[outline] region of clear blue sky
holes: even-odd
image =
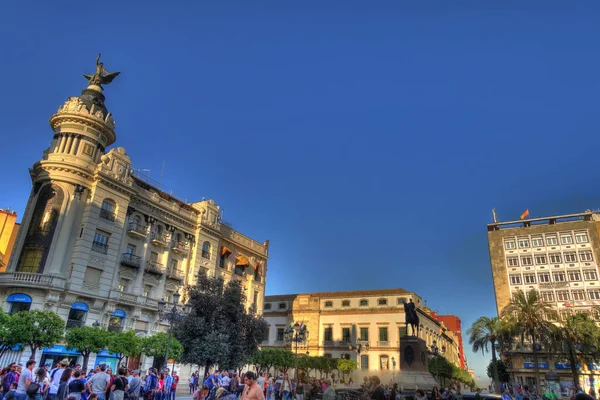
[[[81,73],[93,73],[96,53],[101,51],[107,70],[123,72],[106,90],[107,105],[117,122],[117,145],[125,147],[137,168],[148,168],[156,179],[166,159],[163,182],[183,199],[215,198],[237,229],[259,240],[271,239],[268,294],[402,287],[419,293],[435,311],[460,315],[465,331],[477,317],[496,313],[486,240],[486,225],[491,219],[490,208],[496,207],[501,220],[514,219],[527,207],[538,216],[600,207],[598,172],[600,65],[600,2],[509,1],[413,2],[387,1],[302,1],[122,2],[5,2],[0,6],[1,146],[0,168],[3,179],[0,206],[11,206],[22,214],[31,187],[27,170],[52,140],[47,119],[68,96],[78,95],[86,83]],[[470,363],[482,377],[487,359],[468,352]]]

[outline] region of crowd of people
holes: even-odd
[[[14,362],[0,372],[0,400],[137,400],[142,397],[146,400],[175,400],[179,378],[175,371],[171,374],[168,368],[157,375],[155,368],[150,368],[147,374],[141,377],[139,370],[130,370],[122,367],[117,370],[115,375],[110,367],[105,364],[100,364],[94,369],[87,372],[78,364],[71,368],[70,360],[65,358],[53,368],[48,364],[36,368],[36,361],[28,360],[25,366]]]

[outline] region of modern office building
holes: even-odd
[[[423,306],[422,297],[402,289],[374,290],[265,296],[263,315],[270,325],[269,338],[262,346],[287,348],[296,351],[295,343],[286,343],[284,333],[287,326],[302,322],[308,330],[308,339],[298,345],[298,353],[316,356],[339,357],[349,357],[359,363],[360,370],[357,375],[361,376],[374,371],[381,375],[393,376],[400,364],[400,337],[405,335],[405,326],[404,303],[412,299],[416,306],[420,321],[420,337],[425,340],[432,354],[435,350],[443,355],[456,365],[460,367],[459,350],[456,336],[443,323],[434,317],[429,309]]]
[[[69,97],[50,118],[49,145],[30,170],[32,188],[7,271],[0,273],[0,299],[5,312],[14,313],[22,310],[43,309],[52,310],[64,318],[66,329],[97,323],[114,331],[133,329],[140,335],[148,335],[167,329],[158,316],[159,299],[171,300],[173,294],[186,285],[193,285],[200,272],[220,277],[226,282],[232,279],[242,280],[249,306],[262,310],[267,271],[268,241],[259,242],[244,235],[222,221],[219,206],[211,199],[188,204],[171,195],[150,181],[132,173],[132,162],[123,147],[110,148],[117,140],[113,116],[106,106],[103,91],[94,74],[90,85],[77,97]],[[38,353],[45,360],[77,356],[58,345]],[[29,355],[7,353],[5,357],[26,359]]]
[[[498,315],[510,301],[514,293],[520,290],[526,292],[534,289],[540,292],[541,298],[553,306],[561,316],[580,311],[594,313],[593,306],[600,305],[600,281],[598,277],[598,265],[600,246],[600,215],[591,211],[581,213],[503,222],[493,222],[487,226],[491,265]],[[517,382],[531,385],[535,383],[531,342],[521,347],[518,352],[504,356],[512,366],[511,370]],[[570,380],[570,365],[563,360],[553,360],[543,354],[538,364],[544,374],[551,371],[557,373],[565,388]],[[588,387],[595,381],[596,387],[599,382],[594,377],[596,366],[591,365],[582,366],[583,383]]]

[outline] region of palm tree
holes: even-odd
[[[494,386],[498,391],[499,387],[499,381],[497,363],[496,348],[499,336],[500,324],[500,320],[496,317],[491,318],[483,316],[476,320],[467,332],[468,335],[470,335],[469,342],[472,346],[473,351],[476,352],[481,351],[483,355],[491,349],[493,370],[493,378]]]
[[[526,293],[519,291],[514,294],[513,298],[501,313],[503,319],[514,322],[519,328],[522,343],[526,338],[531,341],[533,354],[534,368],[534,372],[536,379],[536,387],[539,391],[540,385],[540,376],[538,360],[538,349],[536,345],[536,340],[544,341],[549,337],[554,326],[551,321],[556,319],[556,313],[550,305],[542,301],[537,290],[532,290]]]
[[[597,344],[600,337],[600,330],[588,313],[581,312],[576,314],[567,316],[562,323],[553,330],[553,336],[554,346],[558,353],[569,359],[573,381],[579,386],[579,374],[577,368],[577,364],[582,360],[589,358]]]

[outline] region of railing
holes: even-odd
[[[85,321],[70,319],[67,320],[66,329],[68,329],[82,327],[85,325]]]
[[[388,347],[389,345],[389,341],[378,341],[377,344],[378,347]]]
[[[181,241],[173,240],[171,244],[171,249],[176,252],[185,253],[187,253],[189,249],[189,242],[187,241]]]
[[[167,234],[155,232],[153,232],[151,236],[151,240],[154,242],[155,242],[164,246],[166,246],[168,242],[168,238]]]
[[[184,280],[184,275],[182,271],[178,270],[171,270],[167,271],[167,278],[182,281]]]
[[[119,292],[119,298],[124,301],[133,302],[137,302],[137,296],[133,294],[123,292]]]
[[[121,260],[121,264],[138,268],[140,267],[141,259],[141,257],[130,253],[123,253]]]
[[[128,232],[132,232],[143,236],[146,236],[147,230],[147,226],[143,224],[135,222],[130,222],[128,226]]]
[[[86,292],[94,293],[98,292],[99,288],[99,284],[97,283],[93,283],[83,282],[82,286],[80,287]]]
[[[323,345],[326,346],[330,347],[334,346],[335,342],[331,340],[324,340]]]
[[[91,250],[99,253],[106,254],[107,254],[108,246],[108,244],[106,244],[99,242],[94,241],[92,244],[92,246]]]
[[[160,263],[156,261],[148,261],[145,269],[147,272],[159,275],[162,275],[164,272],[163,264]]]
[[[100,210],[100,218],[113,222],[115,221],[115,213],[112,211],[102,208]]]
[[[351,339],[344,339],[340,341],[339,342],[339,346],[344,346],[344,347],[352,345],[352,343]]]
[[[211,259],[210,258],[210,252],[208,251],[203,250],[201,254],[203,258]]]
[[[43,287],[51,287],[59,289],[64,289],[66,282],[65,278],[28,272],[5,272],[0,274],[0,286],[20,286]]]
[[[147,297],[146,296],[145,301],[146,306],[147,306],[151,308],[157,308],[158,306],[158,301],[154,299]]]

